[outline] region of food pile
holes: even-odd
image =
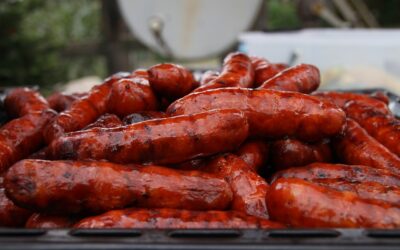
[[[400,228],[400,123],[388,108],[388,99],[383,93],[367,94],[332,92],[315,92],[320,83],[319,69],[312,65],[302,64],[291,67],[236,52],[226,56],[220,72],[207,71],[198,82],[189,70],[176,64],[159,64],[148,69],[115,74],[86,93],[67,94],[56,93],[45,99],[36,91],[26,88],[17,88],[10,91],[4,101],[4,108],[12,119],[0,128],[0,171],[3,177],[0,191],[0,226],[38,228],[258,228],[266,229],[290,227],[323,228]]]

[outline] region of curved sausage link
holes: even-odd
[[[264,219],[259,218],[235,211],[195,211],[181,210],[161,208],[162,209],[131,209],[111,211],[101,215],[87,218],[77,223],[74,227],[77,228],[134,228],[157,229],[217,229],[261,229],[284,228],[282,224]]]
[[[121,126],[123,126],[123,122],[119,119],[119,117],[113,114],[108,114],[108,113],[101,116],[93,123],[85,127],[83,130],[86,130],[94,128],[111,128]]]
[[[328,179],[336,179],[345,181],[350,183],[355,182],[361,183],[374,182],[387,186],[391,186],[396,187],[400,186],[400,177],[392,174],[392,173],[386,170],[373,168],[368,166],[356,165],[333,164],[327,163],[315,163],[302,167],[295,167],[283,170],[276,173],[273,175],[271,182],[273,182],[277,179],[282,178],[297,178],[309,181]]]
[[[400,175],[400,158],[391,152],[385,147],[367,133],[358,123],[351,119],[347,119],[347,126],[344,132],[343,136],[336,138],[333,142],[334,147],[339,158],[348,164],[360,165],[364,165],[387,170],[397,175]]]
[[[204,72],[202,76],[201,77],[200,82],[200,86],[204,85],[210,82],[210,81],[214,80],[219,76],[219,72],[209,70],[209,71]]]
[[[291,139],[285,139],[272,142],[270,150],[271,162],[274,167],[279,170],[285,169],[290,167],[299,166],[304,166],[316,162],[328,162],[332,161],[332,153],[329,144],[329,140],[325,140],[321,142],[312,144],[302,142],[297,140]]]
[[[129,115],[125,117],[124,116],[123,122],[125,125],[129,125],[140,122],[149,120],[162,118],[166,118],[167,116],[164,112],[156,111],[142,111],[144,112],[134,113]]]
[[[307,94],[312,92],[318,88],[320,83],[320,73],[317,67],[307,64],[301,64],[286,69],[277,74],[271,78],[265,81],[262,85],[257,88],[262,89],[268,89],[288,91],[298,92]]]
[[[96,213],[132,206],[155,208],[163,207],[168,208],[178,208],[194,210],[222,210],[228,207],[232,199],[232,192],[227,182],[213,175],[197,171],[179,171],[168,168],[155,166],[138,167],[121,165],[105,162],[88,161],[84,162],[62,161],[24,160],[15,164],[8,172],[5,177],[4,184],[8,195],[16,204],[42,213],[61,214]]]
[[[230,185],[233,193],[233,199],[231,207],[232,210],[243,212],[247,214],[263,218],[268,218],[268,213],[265,198],[269,187],[266,181],[255,173],[242,159],[232,154],[228,154],[216,158],[207,165],[202,170],[215,174],[221,178],[225,179]]]
[[[400,227],[400,208],[393,206],[388,203],[363,199],[352,193],[346,192],[341,192],[299,179],[282,178],[275,181],[271,186],[267,198],[268,207],[271,219],[294,227],[311,228],[395,228]]]
[[[257,88],[261,85],[266,81],[273,77],[280,72],[289,67],[288,66],[287,64],[279,63],[271,63],[267,60],[263,58],[259,57],[250,57],[254,70],[255,74],[254,85],[253,87]]]
[[[28,88],[15,88],[10,91],[6,96],[4,100],[4,107],[8,114],[12,117],[21,117],[28,114],[36,113],[40,113],[48,109],[49,109],[49,105],[45,98],[44,98],[36,91],[32,89]]]
[[[76,217],[66,216],[59,216],[43,214],[35,213],[30,216],[25,225],[25,228],[47,229],[51,229],[68,228],[72,227],[75,223],[79,221],[80,220]]]
[[[166,63],[163,64],[158,64],[148,69],[149,81],[151,88],[160,96],[166,97],[167,99],[174,100],[183,96],[189,93],[199,85],[195,80],[191,72],[187,69],[179,65],[176,64]]]
[[[69,108],[72,104],[75,101],[86,95],[86,93],[78,94],[68,94],[57,92],[55,92],[47,98],[50,108],[51,108],[58,112],[62,112]]]
[[[201,86],[192,92],[201,92],[207,90],[219,88],[234,87],[238,87],[247,88],[252,87],[254,80],[254,70],[250,58],[246,55],[239,52],[235,52],[227,55],[224,61],[221,73],[218,77],[204,85]]]
[[[382,91],[376,91],[372,93],[371,92],[370,96],[383,102],[387,105],[389,104],[390,100],[389,96],[384,92]]]
[[[246,115],[248,119],[250,127],[250,132],[252,136],[279,139],[289,135],[305,141],[318,141],[337,134],[342,131],[345,124],[345,113],[333,104],[305,94],[262,89],[258,90],[239,88],[222,88],[196,93],[190,94],[176,101],[169,106],[166,113],[174,117],[174,115],[193,114],[207,110],[232,108],[242,110]]]
[[[54,159],[104,159],[119,163],[143,163],[174,164],[202,156],[206,156],[235,149],[248,137],[248,127],[247,120],[242,112],[235,110],[215,110],[187,116],[181,116],[150,120],[126,126],[104,129],[99,128],[71,133],[57,139],[49,146],[49,155]]]
[[[259,173],[261,169],[267,162],[269,153],[270,145],[266,142],[262,140],[251,140],[246,142],[237,150],[235,154],[250,166],[250,167],[255,173]]]

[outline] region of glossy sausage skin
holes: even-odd
[[[363,199],[352,193],[348,192],[341,192],[299,179],[282,178],[275,181],[271,186],[267,198],[268,209],[270,214],[271,219],[294,227],[317,228],[398,228],[400,225],[400,208],[393,206],[389,203],[374,201]]]
[[[169,164],[178,163],[198,157],[211,155],[236,149],[248,136],[248,127],[247,120],[242,112],[235,110],[215,110],[202,113],[152,120],[121,127],[103,129],[99,128],[71,133],[57,139],[49,147],[49,155],[54,159],[103,159],[118,163],[146,163]]]
[[[149,120],[162,118],[166,118],[167,116],[164,112],[156,111],[142,111],[144,112],[134,113],[129,115],[125,117],[124,116],[123,123],[126,125],[128,125],[140,122]]]
[[[351,182],[335,179],[322,179],[320,180],[314,180],[313,182],[319,185],[325,186],[336,190],[341,191],[351,192],[363,199],[374,200],[378,200],[386,202],[391,204],[394,206],[400,206],[400,188],[391,186],[391,187],[383,185],[379,183],[375,182]]]
[[[57,92],[55,92],[55,93],[48,97],[47,98],[50,108],[58,112],[62,112],[69,108],[75,100],[76,100],[84,96],[86,94],[68,94]]]
[[[205,84],[194,90],[194,92],[201,92],[207,90],[219,88],[232,87],[238,87],[247,88],[252,87],[254,80],[254,70],[250,59],[246,54],[238,52],[228,54],[224,60],[222,70],[220,75],[213,80]]]
[[[17,206],[6,196],[5,191],[3,187],[3,177],[0,177],[0,227],[20,227],[24,225],[27,219],[28,219],[32,212],[28,210],[21,208]]]
[[[189,93],[199,85],[195,80],[191,72],[187,69],[179,65],[176,64],[166,63],[163,64],[158,64],[148,69],[149,81],[151,88],[160,96],[166,97],[167,99],[174,100],[183,96]]]
[[[218,72],[209,70],[209,71],[204,72],[202,76],[201,77],[200,82],[200,86],[204,85],[210,82],[211,81],[216,79],[219,75],[219,73]]]
[[[252,87],[258,87],[266,81],[273,77],[274,76],[278,73],[287,68],[288,68],[288,64],[276,63],[271,63],[267,60],[263,58],[257,57],[251,57],[251,61],[255,72],[254,86]]]
[[[24,160],[17,163],[10,169],[5,177],[4,183],[8,195],[16,204],[39,212],[55,214],[98,213],[131,206],[153,208],[179,208],[193,210],[226,209],[232,200],[232,192],[228,184],[224,180],[212,175],[197,171],[179,171],[168,168],[155,166],[138,167],[121,165],[105,162],[48,161],[38,160]]]
[[[76,131],[81,129],[93,122],[101,115],[107,112],[108,108],[108,102],[111,91],[112,84],[120,79],[129,77],[129,74],[121,73],[123,74],[116,74],[105,80],[105,82],[92,88],[87,95],[72,103],[71,107],[58,115],[54,121],[48,125],[45,130],[45,139],[47,143],[51,143],[52,140],[58,138],[66,133]]]
[[[268,159],[269,151],[269,144],[266,142],[262,140],[251,140],[246,142],[237,150],[235,154],[245,162],[247,163],[252,170],[256,173],[260,172],[260,170],[266,163]]]
[[[273,77],[265,81],[262,85],[257,88],[261,89],[265,89],[280,90],[298,92],[307,94],[312,92],[318,88],[320,83],[320,74],[318,68],[312,65],[306,64],[301,64],[289,68],[284,70],[277,74]]]
[[[47,229],[69,228],[73,226],[79,220],[77,217],[59,216],[43,214],[35,213],[30,216],[25,225],[25,228]]]
[[[341,135],[333,141],[333,144],[337,154],[342,161],[348,164],[360,165],[364,165],[387,170],[397,175],[400,175],[400,158],[391,152],[385,147],[367,133],[358,123],[351,119],[347,119],[347,126],[342,137]]]
[[[324,141],[312,144],[307,143],[292,139],[285,139],[272,142],[270,150],[271,163],[276,169],[280,170],[296,166],[304,166],[316,162],[330,162],[332,159],[332,153],[329,144],[329,140],[324,140]]]
[[[28,114],[16,119],[10,121],[0,128],[0,173],[4,172],[10,166],[14,163],[28,156],[41,148],[44,144],[43,131],[44,128],[56,115],[55,111],[51,110],[46,110],[40,113],[36,113]]]
[[[387,105],[389,104],[390,100],[388,96],[385,92],[381,91],[378,91],[371,93],[370,96],[383,102]]]
[[[40,113],[48,109],[49,109],[49,105],[45,98],[44,98],[36,91],[32,89],[28,88],[15,88],[10,91],[6,96],[4,100],[4,107],[8,114],[12,117],[21,117],[28,114],[36,113]]]
[[[355,102],[351,102],[346,105],[346,112],[349,117],[353,119],[361,125],[368,133],[370,135],[395,154],[400,158],[400,121],[391,115],[385,115],[375,111],[373,108],[359,105]]]
[[[243,212],[247,214],[263,218],[268,218],[268,213],[265,198],[268,191],[268,185],[264,179],[256,174],[242,159],[232,154],[228,154],[218,157],[205,166],[204,171],[210,172],[215,174],[221,178],[225,179],[230,185],[233,193],[233,199],[231,207],[232,210]]]
[[[190,94],[176,101],[169,106],[167,110],[167,114],[174,115],[193,114],[207,110],[232,108],[242,110],[246,115],[248,119],[250,127],[250,134],[254,136],[278,139],[287,136],[292,136],[305,141],[318,141],[324,138],[332,136],[342,131],[345,121],[345,113],[333,104],[305,94],[262,89],[258,90],[239,88],[222,88],[203,92]]]
[[[158,102],[157,98],[153,92],[152,88],[150,87],[146,78],[137,76],[134,76],[135,72],[134,72],[130,79],[122,79],[118,81],[113,83],[111,88],[111,92],[108,103],[110,112],[117,115],[121,118],[133,113],[148,110],[156,110],[158,107]]]
[[[386,170],[373,168],[373,167],[358,165],[333,164],[325,163],[314,163],[307,166],[301,167],[295,167],[283,170],[276,173],[273,175],[271,182],[273,182],[277,179],[282,178],[297,178],[309,181],[328,179],[333,179],[342,180],[350,183],[355,182],[361,183],[374,182],[387,186],[391,186],[396,187],[400,186],[400,177],[393,174]]]
[[[77,223],[74,227],[77,228],[133,228],[156,229],[169,229],[171,228],[178,229],[261,229],[284,228],[282,224],[259,218],[235,211],[196,211],[169,209],[164,208],[160,209],[128,209],[111,211],[101,215],[87,218]]]
[[[119,117],[113,114],[108,114],[108,113],[101,116],[93,123],[87,126],[82,130],[85,130],[95,128],[111,128],[121,126],[123,126],[123,124]]]

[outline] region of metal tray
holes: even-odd
[[[165,230],[97,229],[22,229],[0,228],[0,249],[4,250],[13,249],[118,249],[215,249],[223,250],[256,249],[288,249],[292,250],[327,249],[400,249],[400,230],[352,229],[292,229],[270,230]],[[384,91],[390,98],[390,108],[395,115],[400,117],[400,97],[381,89],[352,90],[352,92],[371,93],[377,91]],[[6,116],[0,107],[0,121],[5,122]]]

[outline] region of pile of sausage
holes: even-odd
[[[0,226],[38,228],[258,228],[266,229],[290,227],[323,228],[400,228],[400,123],[388,108],[388,99],[382,92],[371,95],[337,92],[315,92],[320,83],[320,72],[314,65],[302,64],[291,67],[236,52],[226,56],[220,72],[207,71],[198,81],[189,70],[176,64],[160,64],[144,70],[115,74],[86,93],[67,94],[55,93],[46,99],[33,89],[17,88],[10,91],[4,101],[4,107],[12,120],[0,127]]]

